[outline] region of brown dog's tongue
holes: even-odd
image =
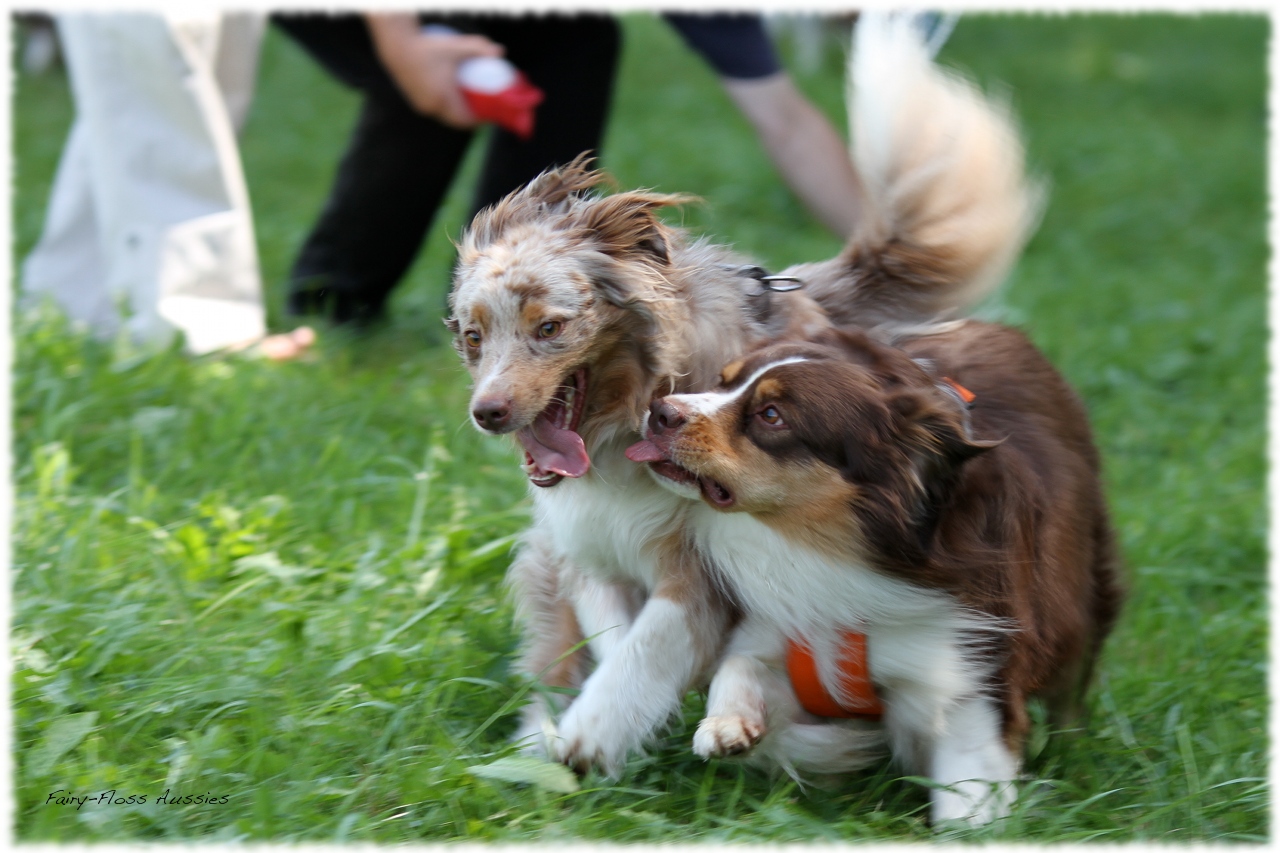
[[[548,417],[541,415],[530,426],[515,433],[516,437],[533,459],[536,466],[544,473],[555,473],[572,478],[578,478],[584,475],[590,467],[590,460],[581,437],[573,430],[557,428]]]
[[[648,440],[643,440],[628,447],[625,452],[625,456],[630,460],[638,463],[662,461],[666,460],[666,455],[656,444]]]

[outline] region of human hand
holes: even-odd
[[[423,32],[412,14],[370,14],[365,16],[379,59],[410,105],[417,111],[458,129],[471,129],[479,123],[469,108],[457,84],[458,65],[470,58],[502,56],[505,48],[483,36]]]

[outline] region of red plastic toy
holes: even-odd
[[[468,105],[477,118],[494,123],[527,140],[533,133],[536,107],[544,100],[544,93],[526,79],[524,74],[504,59],[487,57],[468,60],[459,67],[458,82]]]

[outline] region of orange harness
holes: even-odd
[[[840,685],[848,697],[848,704],[842,704],[823,686],[818,676],[816,661],[808,644],[802,641],[788,640],[786,663],[790,681],[802,707],[811,713],[822,717],[878,719],[884,711],[869,675],[866,652],[866,635],[846,630],[842,635],[843,641],[839,659]]]

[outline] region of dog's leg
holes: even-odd
[[[759,659],[748,655],[730,653],[724,660],[711,684],[706,717],[700,723],[693,742],[694,752],[704,758],[750,753],[750,761],[765,765],[776,764],[798,780],[802,773],[834,774],[852,772],[880,760],[885,754],[885,737],[879,724],[863,721],[824,721],[803,711],[788,680]]]
[[[706,713],[699,725],[693,740],[693,751],[704,759],[744,753],[752,749],[765,734],[767,723],[764,680],[771,677],[766,666],[760,660],[741,654],[731,654],[722,661],[710,685]]]
[[[1014,782],[1020,762],[1009,750],[1002,735],[1000,715],[992,700],[982,697],[971,697],[960,702],[946,712],[942,730],[934,740],[929,758],[928,774],[934,780],[949,787],[931,790],[931,814],[934,825],[950,821],[962,821],[976,827],[1007,815],[1016,797]]]
[[[706,717],[701,721],[693,742],[694,752],[705,758],[749,752],[749,761],[763,766],[778,765],[798,781],[802,773],[837,774],[860,769],[885,756],[885,737],[879,724],[862,721],[825,721],[804,711],[784,670],[785,638],[776,627],[748,615],[733,633],[726,654],[711,683]]]
[[[802,708],[779,656],[775,668],[768,669],[765,684],[765,701],[768,712],[768,732],[750,756],[753,762],[778,765],[799,782],[805,774],[831,775],[853,772],[883,759],[886,754],[886,741],[883,727],[877,722],[862,720],[832,720],[816,717]]]
[[[583,633],[587,637],[593,658],[599,663],[612,656],[625,637],[643,604],[643,590],[616,583],[603,582],[580,572],[571,595],[576,616]]]
[[[614,776],[620,772],[628,753],[637,749],[678,711],[684,694],[716,659],[733,610],[715,588],[693,554],[673,543],[659,558],[659,583],[628,632],[587,681],[581,693],[561,720],[552,752],[557,759],[583,772],[591,764]]]
[[[710,685],[706,711],[693,740],[693,751],[704,759],[744,753],[751,750],[766,734],[775,720],[783,727],[800,710],[788,683],[769,667],[769,662],[779,663],[785,652],[785,643],[780,630],[765,621],[747,614],[733,631],[724,654]]]

